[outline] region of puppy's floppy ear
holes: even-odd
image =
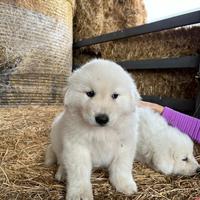
[[[71,87],[72,77],[73,73],[69,78],[68,76],[67,82],[67,86],[63,89],[64,99],[64,106],[69,106],[69,105],[71,101],[72,94]]]
[[[164,151],[161,155],[160,152],[156,152],[158,153],[154,154],[153,159],[153,164],[157,170],[167,175],[174,173],[173,172],[174,164],[175,160],[174,159],[174,155],[173,155],[171,150],[165,152]]]
[[[66,87],[63,89],[64,99],[64,105],[67,106],[68,104],[68,98],[69,94],[68,87]]]
[[[136,103],[141,100],[141,97],[136,86],[136,85],[134,81],[133,82],[131,90],[131,94],[133,102]]]
[[[137,105],[139,100],[141,99],[140,95],[137,89],[136,85],[134,81],[131,77],[132,76],[129,76],[131,81],[130,87],[130,91],[129,96],[130,94],[130,109],[131,111],[135,111]]]
[[[131,92],[132,93],[132,97],[135,102],[139,101],[140,99],[141,101],[141,97],[136,87],[134,87]]]

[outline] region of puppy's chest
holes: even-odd
[[[114,157],[120,146],[120,138],[115,135],[117,134],[110,133],[110,135],[103,135],[103,134],[96,137],[93,137],[90,144],[90,149],[92,160],[93,166],[95,167],[99,167],[103,166],[106,167],[110,164]]]

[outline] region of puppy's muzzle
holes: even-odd
[[[95,116],[95,119],[96,123],[102,126],[104,126],[109,122],[109,118],[108,115],[104,114],[99,114]]]

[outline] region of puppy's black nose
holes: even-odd
[[[200,168],[199,166],[196,170],[196,173],[200,174]]]
[[[99,125],[103,126],[107,124],[109,120],[109,117],[105,114],[99,114],[95,116],[95,120]]]

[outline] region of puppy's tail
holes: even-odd
[[[45,156],[45,165],[47,166],[51,166],[57,162],[57,160],[55,152],[54,152],[51,143],[47,148]]]

